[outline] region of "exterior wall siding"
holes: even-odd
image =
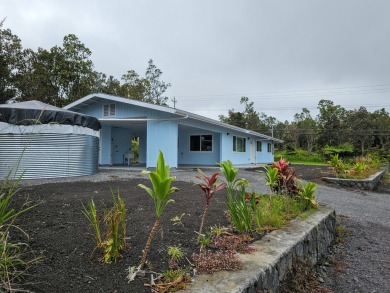
[[[176,121],[148,121],[147,126],[147,148],[146,167],[148,168],[156,166],[156,161],[160,150],[164,153],[165,163],[169,165],[174,168],[177,168],[177,160],[178,130],[178,126]]]
[[[104,165],[109,165],[110,163],[111,142],[111,126],[109,125],[102,125],[100,141],[101,152],[101,156],[99,162],[99,164]]]
[[[195,128],[187,128],[179,130],[179,137],[178,160],[178,164],[187,164],[191,165],[195,164],[200,165],[213,165],[217,162],[220,162],[220,138],[221,134],[212,131]],[[212,152],[190,152],[190,135],[209,135],[210,133],[212,136]]]
[[[192,119],[188,119],[168,120],[179,116],[170,113],[133,105],[103,99],[85,108],[77,111],[102,119],[103,114],[103,105],[108,104],[116,104],[116,115],[108,118],[141,118],[152,119],[145,122],[147,125],[146,132],[135,132],[130,129],[123,128],[119,129],[104,124],[101,133],[101,151],[100,164],[106,165],[111,163],[111,149],[113,149],[112,163],[117,164],[123,164],[123,154],[130,149],[132,136],[138,136],[140,144],[139,147],[139,163],[146,164],[146,167],[155,167],[157,157],[159,150],[163,151],[165,157],[166,163],[172,167],[176,167],[180,164],[189,164],[212,165],[223,160],[231,160],[234,164],[269,163],[273,162],[274,158],[273,153],[267,152],[267,140],[262,140],[262,151],[251,154],[252,140],[254,149],[259,138],[245,133],[236,131],[205,122]],[[213,150],[211,153],[189,152],[189,135],[196,132],[199,134],[213,134]],[[233,152],[233,135],[240,137],[246,137],[246,152]],[[187,127],[179,127],[180,124]],[[113,147],[110,145],[113,140]]]

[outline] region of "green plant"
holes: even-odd
[[[211,242],[211,235],[207,234],[207,235],[202,234],[199,240],[200,248],[200,252],[204,251],[205,249],[206,248],[210,246]]]
[[[316,184],[312,182],[307,182],[306,184],[300,187],[299,196],[305,203],[306,209],[310,206],[317,208],[319,206],[316,200],[315,199],[315,191],[317,188],[317,184]]]
[[[96,245],[94,250],[100,248],[103,250],[103,256],[101,260],[106,263],[110,263],[117,260],[121,255],[120,251],[125,249],[126,243],[125,241],[126,237],[126,209],[124,201],[119,192],[115,193],[111,191],[113,199],[113,207],[104,215],[105,233],[102,231],[96,207],[92,198],[87,207],[83,206],[83,213],[89,221],[94,233]]]
[[[219,236],[225,234],[231,234],[227,232],[228,230],[228,228],[218,225],[213,225],[215,226],[211,227],[211,235],[214,235]]]
[[[120,251],[125,249],[126,243],[125,241],[126,237],[126,223],[125,219],[126,213],[126,209],[124,201],[121,197],[118,190],[117,196],[112,192],[114,204],[114,207],[105,215],[104,220],[107,228],[107,232],[106,239],[102,244],[104,252],[104,262],[108,263],[112,263],[112,260],[116,261],[121,256]]]
[[[19,191],[18,187],[21,180],[23,176],[23,173],[15,179],[11,179],[12,171],[11,169],[5,178],[1,183],[0,188],[0,226],[11,223],[16,217],[25,212],[37,206],[35,205],[28,207],[24,205],[22,209],[16,212],[11,206],[14,197]]]
[[[284,225],[286,221],[285,218],[285,214],[282,207],[283,205],[282,200],[284,196],[280,197],[262,197],[257,208],[254,214],[255,221],[257,228],[257,230],[262,231],[262,230],[267,231],[271,231],[275,229],[279,228]]]
[[[170,220],[173,224],[174,225],[179,225],[183,227],[184,227],[184,224],[182,223],[182,219],[185,214],[186,213],[182,213],[179,217],[178,215],[170,219]]]
[[[274,167],[267,166],[263,168],[267,169],[266,170],[265,174],[266,178],[266,187],[267,185],[270,189],[271,193],[273,192],[277,192],[278,188],[278,182],[279,174],[278,169]]]
[[[328,163],[336,174],[340,174],[344,173],[345,167],[345,166],[342,160],[340,159],[338,154],[334,154],[336,155],[332,156],[330,161],[328,161]]]
[[[252,231],[253,221],[251,209],[251,206],[248,205],[246,199],[246,193],[245,186],[241,186],[241,191],[234,197],[229,197],[227,205],[228,214],[233,225],[237,232],[242,233],[248,234]]]
[[[169,246],[167,252],[170,258],[169,261],[169,267],[172,269],[178,269],[180,261],[184,258],[184,253],[182,248],[178,246]]]
[[[179,190],[175,187],[171,187],[171,183],[175,180],[175,177],[170,177],[170,166],[165,164],[163,153],[160,150],[156,165],[156,172],[145,171],[141,172],[144,174],[148,174],[152,185],[152,189],[142,184],[137,185],[147,191],[154,203],[155,207],[155,213],[156,219],[154,224],[149,235],[143,254],[139,268],[142,269],[145,263],[148,252],[150,248],[151,242],[157,230],[158,226],[160,222],[160,218],[164,211],[167,205],[174,201],[170,197],[171,194]]]
[[[22,206],[20,210],[16,211],[12,207],[13,198],[19,192],[18,185],[24,174],[22,174],[14,180],[12,177],[12,170],[10,170],[5,178],[0,185],[0,292],[5,292],[24,291],[18,283],[27,272],[28,268],[32,265],[39,263],[44,258],[41,256],[35,256],[27,244],[22,241],[12,242],[12,229],[15,228],[22,232],[23,235],[27,236],[27,234],[19,227],[15,225],[15,219],[22,214],[38,205],[31,205],[27,200]]]
[[[181,268],[175,269],[170,269],[162,273],[157,279],[155,283],[149,285],[152,289],[153,292],[175,292],[180,290],[184,290],[187,286],[187,283],[191,283],[191,279],[187,271]]]
[[[243,185],[245,186],[249,186],[249,184],[246,180],[246,179],[241,178],[237,178],[238,173],[238,169],[234,167],[233,163],[229,160],[227,160],[217,164],[222,167],[220,169],[226,180],[227,184],[227,191],[229,196],[232,196],[233,191],[238,189],[239,187]]]
[[[93,229],[96,243],[96,247],[101,247],[103,242],[102,240],[100,224],[99,219],[97,214],[97,210],[94,202],[92,198],[88,204],[88,208],[83,205],[83,213],[86,217],[90,223]]]
[[[220,173],[218,172],[213,173],[209,178],[206,174],[204,174],[199,168],[198,171],[201,174],[198,176],[196,176],[196,178],[201,179],[205,182],[196,184],[201,188],[205,195],[206,200],[206,204],[203,213],[201,220],[201,224],[199,229],[197,241],[199,243],[205,219],[210,202],[213,195],[218,191],[226,187],[226,183],[224,183],[218,184],[218,177]]]

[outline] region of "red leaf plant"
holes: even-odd
[[[212,197],[216,192],[226,187],[226,183],[224,183],[218,184],[219,180],[218,176],[220,175],[220,172],[216,172],[209,177],[205,174],[199,169],[198,168],[199,175],[195,177],[204,181],[196,184],[202,189],[203,193],[204,192],[206,199],[206,203],[201,221],[200,229],[199,230],[197,242],[199,243],[204,223],[208,208],[209,205]]]
[[[278,181],[278,185],[276,188],[276,192],[279,193],[285,193],[288,195],[293,196],[297,194],[298,192],[298,187],[297,180],[298,178],[295,169],[289,167],[290,163],[285,160],[286,159],[280,158],[279,161],[273,163],[272,166],[273,167],[278,169],[279,177]]]

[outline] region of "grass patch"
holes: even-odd
[[[290,162],[294,164],[299,164],[316,165],[320,165],[324,166],[327,165],[325,159],[322,155],[315,153],[310,153],[310,155],[307,151],[301,150],[297,150],[293,151],[279,151],[275,152],[275,158],[278,159],[281,157]]]

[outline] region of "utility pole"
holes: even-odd
[[[175,106],[177,101],[175,97],[171,100],[174,104],[174,108],[177,108]]]

